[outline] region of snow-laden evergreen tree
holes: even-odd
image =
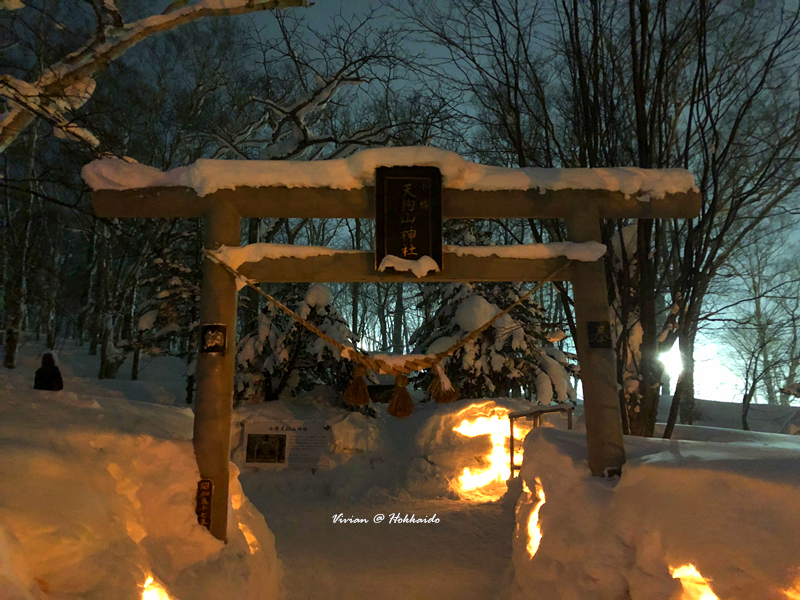
[[[511,394],[519,396],[534,396],[541,405],[575,400],[575,393],[570,381],[570,374],[574,374],[576,368],[559,349],[547,345],[546,333],[540,324],[544,316],[541,307],[529,299],[513,309],[475,339],[462,347],[442,363],[446,374],[463,398],[499,397]],[[440,305],[432,320],[425,323],[416,331],[411,340],[415,353],[432,354],[444,351],[479,327],[518,299],[520,291],[511,283],[471,284],[454,283],[444,286]],[[433,376],[427,372],[416,377],[414,381],[415,387],[428,387]]]
[[[548,332],[540,325],[545,319],[544,311],[535,301],[529,299],[512,310],[476,338],[458,350],[442,363],[445,373],[463,398],[498,397],[511,394],[535,398],[542,404],[575,400],[575,393],[569,377],[578,369],[567,356],[548,341]],[[437,307],[433,315],[416,330],[410,340],[414,353],[433,354],[446,350],[516,301],[523,291],[518,284],[507,282],[498,283],[450,284],[443,286],[427,285],[423,287],[421,305],[429,312],[431,307]],[[462,245],[492,245],[491,234],[475,221],[446,221],[444,234],[447,240]],[[427,387],[432,379],[432,373],[423,373],[414,378],[415,388]]]
[[[326,384],[339,392],[344,391],[352,376],[352,366],[349,360],[342,357],[338,350],[302,326],[271,303],[267,303],[259,315],[257,330],[240,339],[237,351],[237,371],[235,379],[235,403],[252,403],[290,397]],[[286,286],[278,299],[332,338],[351,347],[354,336],[336,308],[332,306],[331,290],[323,284],[312,284],[305,293],[301,291],[304,285]]]
[[[185,261],[174,258],[165,251],[162,256],[154,259],[151,268],[153,275],[142,282],[143,288],[152,290],[152,295],[137,307],[139,336],[136,344],[147,354],[167,354],[183,356],[187,351],[198,324],[200,285],[200,270],[187,265]]]

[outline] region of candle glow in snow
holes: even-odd
[[[535,480],[535,495],[537,502],[529,517],[527,528],[528,536],[528,541],[526,549],[530,558],[534,557],[539,547],[542,537],[541,527],[539,517],[540,510],[546,499],[541,480],[537,477]],[[534,493],[529,490],[523,481],[524,491],[533,499]]]
[[[676,568],[670,567],[670,572],[675,579],[679,579],[683,588],[683,594],[680,600],[720,600],[718,596],[713,592],[708,582],[699,572],[693,564],[686,564]]]
[[[172,600],[164,588],[159,583],[155,581],[152,575],[148,575],[143,587],[141,599],[144,600]]]
[[[473,501],[485,502],[497,500],[507,492],[507,481],[511,475],[509,460],[509,421],[507,416],[511,411],[505,408],[495,407],[493,401],[469,406],[458,413],[457,417],[464,417],[460,424],[452,430],[466,437],[490,436],[492,448],[488,455],[481,457],[484,468],[476,469],[465,467],[460,475],[453,483],[453,488],[460,496]],[[515,448],[515,462],[520,465],[522,454],[522,443]],[[521,440],[528,431],[515,426],[515,439]]]

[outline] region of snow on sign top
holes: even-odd
[[[538,189],[540,193],[565,189],[594,189],[621,192],[627,196],[641,194],[647,198],[663,198],[666,194],[697,191],[693,175],[689,171],[681,169],[642,169],[630,167],[595,169],[559,169],[494,167],[469,162],[457,154],[432,147],[369,148],[347,158],[322,161],[260,161],[200,159],[192,165],[163,172],[155,168],[121,159],[99,159],[88,164],[81,169],[84,180],[94,190],[122,190],[152,187],[187,187],[193,189],[201,197],[219,190],[252,187],[323,188],[351,190],[374,185],[375,171],[378,166],[430,166],[439,168],[443,178],[443,187],[451,189],[485,191]]]

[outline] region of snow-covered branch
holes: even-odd
[[[96,146],[98,141],[91,133],[74,125],[69,117],[69,113],[85,103],[91,96],[95,85],[87,83],[100,71],[134,45],[155,34],[172,30],[182,25],[208,17],[232,16],[257,11],[307,5],[307,0],[202,0],[175,9],[181,3],[173,2],[165,13],[150,16],[125,25],[113,0],[104,0],[102,7],[97,7],[98,27],[92,40],[60,61],[46,68],[38,81],[28,83],[5,75],[0,83],[0,94],[11,100],[11,110],[0,119],[0,154],[38,117],[46,120],[71,139],[80,139]],[[74,97],[80,100],[76,107]]]

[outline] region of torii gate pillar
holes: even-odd
[[[594,476],[620,475],[625,458],[619,399],[617,391],[615,352],[611,344],[611,331],[607,332],[607,344],[590,343],[589,323],[606,323],[610,327],[608,296],[603,260],[592,262],[579,262],[574,264],[574,276],[572,280],[576,321],[576,345],[583,389],[589,468]],[[583,211],[578,211],[566,219],[569,236],[572,242],[601,241],[600,216],[597,211],[588,207]]]
[[[193,442],[201,480],[211,480],[210,509],[206,515],[206,522],[212,535],[223,541],[227,541],[227,526],[231,421],[236,347],[237,288],[233,276],[221,266],[204,257],[203,263],[200,308],[200,328],[202,337],[205,325],[224,325],[224,352],[204,352],[205,341],[201,336],[196,371],[196,400]],[[205,233],[204,247],[216,251],[221,245],[236,246],[240,245],[240,216],[233,204],[226,201],[210,202],[204,215]]]

